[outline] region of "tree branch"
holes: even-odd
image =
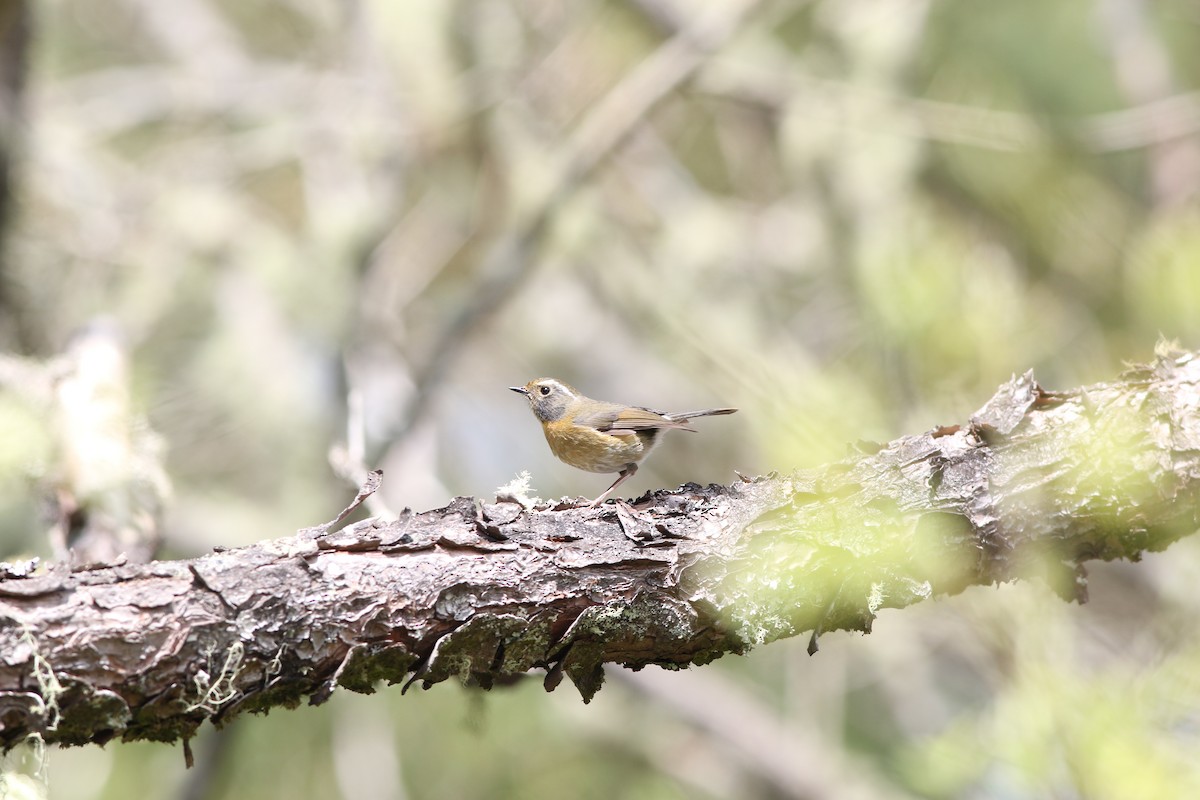
[[[1045,578],[1067,598],[1085,599],[1084,560],[1129,558],[1161,548],[1196,529],[1200,472],[1200,356],[1163,347],[1154,364],[1129,370],[1116,382],[1065,392],[1046,392],[1027,373],[1007,383],[969,422],[862,448],[857,455],[818,470],[704,488],[693,485],[647,494],[630,510],[614,504],[598,509],[457,499],[447,507],[386,522],[369,520],[328,535],[315,528],[295,536],[188,560],[27,575],[13,566],[0,581],[0,740],[7,747],[36,732],[48,741],[76,744],[114,738],[170,741],[189,737],[206,717],[221,725],[241,712],[327,699],[337,686],[370,693],[378,681],[433,684],[454,676],[484,686],[542,667],[550,689],[566,674],[588,700],[601,685],[604,662],[683,668],[809,630],[868,629],[879,607],[901,607],[940,593],[1033,575]]]

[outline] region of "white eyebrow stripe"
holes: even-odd
[[[552,385],[570,397],[578,399],[578,396],[566,386],[556,380],[552,379],[546,382]]]

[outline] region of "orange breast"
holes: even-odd
[[[647,454],[654,442],[654,436],[631,432],[617,436],[570,423],[543,423],[543,430],[551,450],[557,458],[570,465],[586,471],[601,473],[619,472],[631,463],[637,463]]]

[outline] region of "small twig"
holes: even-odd
[[[378,490],[382,481],[383,471],[376,469],[367,474],[353,501],[332,520],[317,526],[305,529],[300,533],[312,536],[321,536],[329,533]]]
[[[377,469],[370,472],[360,488],[354,500],[330,523],[330,527],[336,525],[342,521],[368,498],[376,492],[381,485],[383,474],[382,469]]]
[[[361,488],[353,504],[327,526],[331,527],[339,522],[358,505],[366,501],[373,516],[392,519],[396,516],[376,494],[382,475],[382,470],[369,471],[366,466],[366,443],[364,406],[362,391],[353,387],[347,394],[346,442],[344,446],[335,446],[331,448],[328,456],[331,467],[339,477]],[[363,493],[370,486],[370,491]]]

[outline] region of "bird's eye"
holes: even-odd
[[[542,396],[548,396],[551,392],[551,387],[544,385],[539,388],[539,391]]]

